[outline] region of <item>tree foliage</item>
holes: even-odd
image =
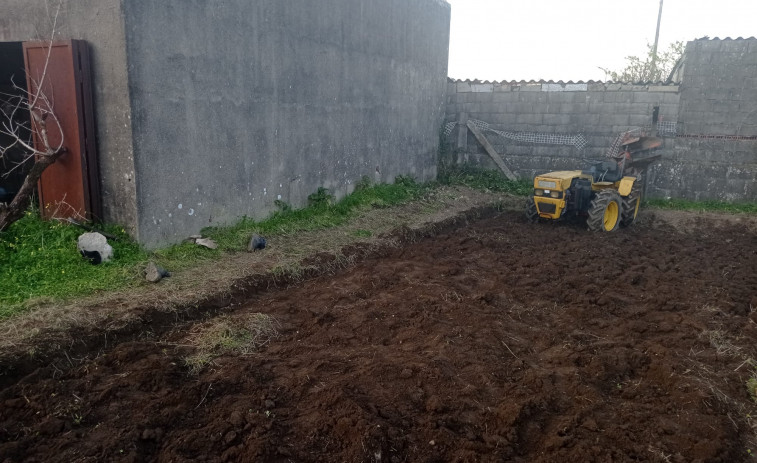
[[[653,62],[653,45],[647,44],[648,49],[646,55],[642,57],[634,56],[626,56],[626,67],[618,71],[613,71],[599,67],[605,72],[608,79],[617,82],[656,82],[665,81],[682,55],[684,50],[684,42],[678,41],[671,44],[666,50],[662,51],[658,50],[657,59]]]

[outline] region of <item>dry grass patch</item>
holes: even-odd
[[[700,339],[703,340],[708,341],[711,347],[713,347],[718,355],[722,355],[734,357],[740,357],[742,352],[742,348],[735,345],[733,341],[724,331],[718,330],[705,330],[700,333]]]
[[[691,368],[683,373],[693,372],[692,378],[697,381],[703,390],[709,390],[711,398],[722,404],[731,411],[727,416],[733,423],[735,428],[740,429],[736,420],[741,420],[750,431],[745,437],[747,452],[751,455],[751,449],[757,447],[757,372],[754,352],[741,336],[731,336],[726,332],[720,329],[702,330],[699,335],[699,339],[709,345],[724,362],[736,365],[732,372],[741,374],[751,368],[750,376],[743,382],[751,401],[745,401],[740,395],[727,392],[716,386],[718,382],[723,380],[723,372],[716,372],[709,368],[697,358],[698,352],[690,352],[689,359]],[[721,310],[716,307],[707,305],[702,308],[708,312],[717,312]]]
[[[215,359],[220,356],[229,354],[248,355],[258,350],[279,336],[279,323],[274,317],[261,313],[253,313],[238,317],[220,316],[211,321],[199,325],[192,329],[187,339],[187,343],[196,349],[195,353],[184,358],[184,362],[189,368],[191,373],[197,374]]]

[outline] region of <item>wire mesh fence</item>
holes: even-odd
[[[561,145],[574,146],[580,150],[589,143],[583,134],[563,134],[536,132],[527,132],[505,131],[498,130],[491,128],[490,124],[479,120],[471,119],[470,122],[476,127],[483,132],[493,133],[503,138],[523,143],[542,144]],[[445,136],[449,136],[452,132],[459,122],[454,121],[445,124],[444,131]]]

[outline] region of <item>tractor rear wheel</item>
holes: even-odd
[[[526,202],[525,213],[526,217],[529,222],[536,222],[539,217],[538,211],[533,197],[529,197]]]
[[[641,202],[641,190],[640,185],[634,184],[631,191],[627,197],[623,198],[621,218],[620,225],[624,227],[630,226],[635,220],[638,214],[639,207]]]
[[[610,232],[616,230],[620,222],[622,202],[619,194],[616,190],[608,189],[597,192],[589,207],[587,223],[588,229],[592,231],[605,231]]]

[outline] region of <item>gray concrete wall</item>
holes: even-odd
[[[127,82],[124,25],[120,0],[64,0],[57,21],[55,39],[85,39],[90,45],[93,67],[93,83],[97,132],[98,157],[100,166],[104,216],[105,221],[121,224],[136,235],[137,217],[135,178],[132,148],[130,110]],[[50,39],[54,8],[58,3],[43,0],[2,0],[0,19],[0,42],[45,40]]]
[[[487,134],[497,151],[506,154],[506,161],[516,174],[525,178],[551,170],[578,169],[586,165],[588,160],[601,158],[617,134],[635,126],[652,126],[652,109],[658,106],[660,119],[675,131],[664,136],[664,146],[657,151],[664,157],[648,169],[646,183],[647,197],[672,197],[698,200],[713,199],[735,201],[757,199],[757,39],[699,40],[687,44],[680,84],[644,85],[609,83],[576,83],[514,82],[490,83],[452,81],[448,83],[446,122],[462,121],[467,118],[485,121],[499,131],[584,134],[589,144],[582,149],[566,145],[550,145],[518,142]],[[472,135],[459,126],[447,140],[458,149],[457,161],[492,168],[497,168]]]
[[[489,83],[450,81],[448,87],[446,122],[461,121],[467,118],[487,122],[494,130],[510,132],[536,132],[546,134],[582,134],[588,143],[582,150],[572,145],[540,144],[519,142],[491,134],[486,135],[499,153],[505,153],[508,166],[518,175],[525,178],[550,170],[583,168],[590,159],[601,159],[618,134],[637,127],[651,126],[653,109],[659,107],[659,120],[675,122],[678,113],[679,85],[642,85],[611,83],[594,83],[514,82]],[[464,127],[460,126],[453,131],[449,139],[460,151],[459,162],[471,163],[489,168],[497,168],[478,142]]]
[[[680,133],[687,134],[706,134],[752,136],[757,136],[757,39],[698,40],[687,43],[685,51],[679,115]]]
[[[228,223],[243,216],[262,217],[274,210],[277,199],[298,207],[306,204],[307,196],[322,185],[338,195],[349,193],[362,176],[391,183],[396,175],[412,175],[423,181],[435,177],[438,133],[444,114],[450,11],[448,3],[437,0],[320,0],[203,1],[197,0],[165,0],[158,2],[124,0],[125,9],[129,82],[133,114],[135,160],[138,183],[140,240],[150,247],[173,242],[210,225]]]

